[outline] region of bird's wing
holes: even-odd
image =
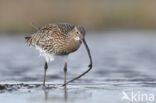
[[[36,45],[41,47],[46,46],[50,44],[52,45],[55,41],[59,39],[60,40],[61,38],[61,40],[65,39],[65,38],[69,31],[70,32],[75,27],[74,25],[66,23],[61,23],[57,24],[50,24],[43,26],[35,33],[31,36],[32,38],[33,43]]]
[[[47,24],[49,25],[42,26],[39,30],[38,32],[40,33],[47,34],[48,34],[54,31],[60,31],[57,25],[55,24]]]
[[[67,23],[60,23],[58,24],[49,24],[44,26],[40,28],[39,32],[44,33],[48,33],[53,31],[57,32],[61,32],[60,33],[65,35],[68,34],[69,31],[70,33],[71,29],[72,31],[75,26],[71,24]]]
[[[36,46],[38,46],[45,50],[49,49],[50,48],[54,48],[52,47],[56,44],[57,40],[61,38],[63,40],[65,37],[66,36],[62,34],[64,34],[62,30],[61,32],[61,30],[57,24],[47,24],[49,25],[42,26],[39,31],[37,31],[35,35],[39,38],[36,43]]]

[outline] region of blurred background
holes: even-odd
[[[51,23],[66,22],[83,25],[87,30],[86,39],[90,48],[93,58],[94,68],[92,72],[88,74],[84,80],[91,80],[91,82],[97,82],[102,83],[106,81],[117,81],[118,79],[131,81],[136,80],[145,81],[146,78],[149,81],[155,79],[155,75],[156,61],[156,34],[156,12],[155,14],[156,6],[156,0],[88,0],[10,0],[0,0],[0,48],[1,46],[0,55],[0,80],[4,82],[5,81],[42,81],[42,75],[43,65],[44,59],[38,56],[39,52],[34,49],[30,49],[25,43],[24,37],[29,35],[35,31],[31,24],[32,23],[39,27]],[[89,61],[83,46],[75,53],[71,54],[69,61],[69,79],[83,72],[87,65]],[[53,63],[49,63],[51,68],[48,73],[49,82],[52,81],[58,83],[58,81],[62,81],[64,76],[59,74],[63,74],[63,63],[57,60]],[[82,56],[84,57],[82,61]]]
[[[134,79],[142,78],[143,81],[146,78],[151,80],[155,79],[155,72],[156,64],[155,66],[156,58],[156,40],[155,42],[156,34],[156,12],[155,14],[156,6],[156,0],[89,0],[0,0],[0,45],[1,49],[0,54],[0,76],[4,77],[0,79],[0,80],[5,81],[35,81],[33,80],[42,81],[42,71],[44,59],[38,57],[39,53],[34,49],[29,49],[25,42],[24,37],[36,31],[31,24],[32,23],[39,27],[51,23],[66,22],[83,25],[87,29],[87,33],[86,38],[92,54],[94,64],[94,68],[91,74],[87,74],[90,76],[90,80],[94,82],[100,81],[100,83],[104,82],[108,78],[114,81],[117,79],[132,79],[131,76]],[[70,63],[69,68],[75,68],[76,73],[69,69],[69,79],[85,70],[84,69],[88,63],[88,59],[86,54],[84,48],[80,48],[79,53],[74,53],[70,56],[69,61]],[[51,64],[51,68],[61,68],[59,69],[50,69],[48,77],[50,82],[54,80],[63,81],[63,75],[58,74],[63,73],[62,68],[62,64],[59,60]],[[93,79],[94,75],[98,78]],[[82,61],[82,55],[84,56]],[[19,35],[12,35],[17,34]]]
[[[156,27],[156,12],[155,14],[156,6],[156,1],[154,0],[84,0],[31,0],[0,0],[0,32],[23,32],[32,31],[33,29],[31,25],[31,23],[35,23],[34,24],[39,26],[44,25],[48,23],[63,22],[67,22],[84,25],[84,26],[90,30],[96,30],[112,29],[116,28],[129,29],[155,29]]]
[[[34,48],[30,49],[25,43],[24,37],[36,32],[31,23],[39,27],[51,23],[66,22],[83,25],[87,29],[86,40],[90,49],[93,59],[93,69],[86,75],[69,86],[69,95],[72,101],[74,96],[78,100],[86,100],[88,96],[89,102],[84,103],[90,103],[90,101],[96,101],[114,103],[126,103],[121,100],[122,91],[132,89],[137,86],[140,90],[156,94],[156,77],[156,11],[156,0],[0,0],[0,83],[28,83],[26,82],[34,83],[38,82],[41,84],[43,80],[43,66],[45,61]],[[80,74],[86,70],[89,63],[88,57],[83,45],[82,45],[80,49],[74,53],[72,53],[69,57],[68,73],[67,78],[69,80]],[[49,68],[47,74],[47,82],[54,84],[62,84],[64,79],[63,70],[63,61],[59,59],[49,64]],[[0,96],[0,101],[14,100],[17,103],[19,102],[15,94],[10,100],[6,95],[2,96]],[[54,92],[51,92],[51,98],[59,99],[63,91],[56,92],[53,88]],[[33,100],[42,99],[42,94]],[[21,96],[25,96],[23,93],[17,97],[22,100]],[[34,97],[33,91],[30,97]],[[86,92],[82,88],[84,85]],[[75,88],[71,87],[75,85]],[[110,100],[109,98],[114,98]],[[23,103],[24,99],[21,103]]]

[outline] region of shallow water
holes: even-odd
[[[150,94],[156,96],[156,75],[156,39],[156,31],[106,31],[108,32],[92,33],[88,33],[86,38],[92,54],[94,63],[92,71],[80,79],[71,84],[67,86],[67,91],[65,92],[63,87],[59,87],[63,82],[63,60],[60,58],[56,58],[54,62],[49,63],[49,67],[47,77],[47,84],[49,84],[50,89],[43,90],[42,86],[29,88],[29,86],[33,84],[36,85],[42,83],[43,75],[43,67],[44,59],[39,56],[39,52],[32,48],[30,49],[26,44],[25,46],[24,36],[0,36],[0,77],[1,85],[5,84],[12,85],[1,90],[0,101],[4,101],[6,103],[13,101],[17,103],[27,103],[62,102],[71,102],[77,103],[81,102],[90,103],[100,102],[117,103],[126,103],[137,102],[141,103],[152,102],[156,102],[156,97],[153,101],[149,101]],[[68,59],[68,80],[72,79],[72,78],[86,70],[89,62],[86,51],[82,45],[81,48],[76,52],[70,55]],[[129,97],[133,94],[137,94],[137,98],[133,101],[129,100],[122,100],[123,92],[127,93]],[[28,84],[27,86],[23,86],[23,85],[19,87],[15,85],[21,83]],[[141,101],[141,97],[144,93],[148,96]],[[13,88],[12,90],[8,90],[9,88]],[[46,94],[48,91],[48,95]],[[15,88],[12,87],[15,86]]]

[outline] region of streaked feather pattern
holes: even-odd
[[[65,23],[61,23],[59,24],[49,24],[42,27],[35,33],[30,36],[31,37],[26,37],[26,41],[29,46],[33,46],[37,48],[46,59],[48,61],[52,59],[50,59],[52,55],[67,55],[72,52],[73,52],[79,48],[81,44],[81,41],[79,41],[79,37],[75,36],[74,32],[73,35],[69,35],[69,32],[73,31],[76,26],[71,24]],[[76,38],[78,39],[73,39]]]

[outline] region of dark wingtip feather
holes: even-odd
[[[26,40],[28,40],[32,37],[26,36],[28,37],[25,37]]]
[[[27,43],[28,43],[30,47],[31,42],[31,38],[32,37],[28,36],[26,38],[25,36],[26,42]]]

